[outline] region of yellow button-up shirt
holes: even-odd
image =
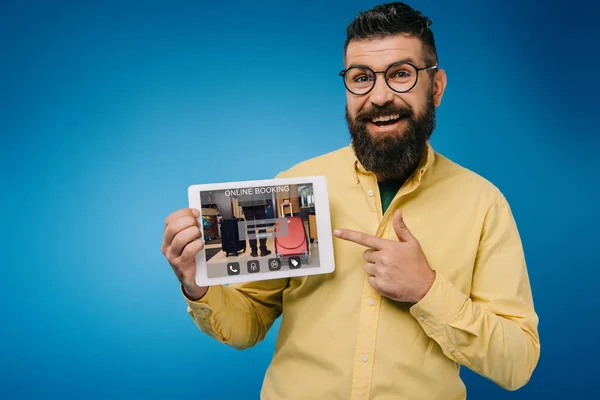
[[[325,175],[328,182],[332,227],[351,229],[398,241],[391,223],[393,212],[401,207],[406,225],[419,242],[432,269],[436,270],[436,278],[428,294],[416,304],[399,303],[382,296],[371,287],[364,271],[363,246],[333,237],[335,268],[334,273],[211,287],[203,298],[197,301],[186,299],[189,313],[199,328],[212,337],[238,349],[248,348],[261,341],[276,319],[282,317],[274,355],[263,382],[260,399],[376,400],[421,399],[466,399],[466,388],[459,375],[459,366],[464,366],[510,390],[515,390],[528,382],[539,358],[538,317],[535,312],[521,240],[507,201],[498,189],[485,179],[442,156],[428,145],[417,169],[401,188],[383,214],[376,176],[362,167],[350,146],[296,165],[276,177]]]

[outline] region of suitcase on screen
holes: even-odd
[[[243,221],[245,219],[235,218],[231,218],[227,219],[223,219],[221,223],[221,237],[222,249],[225,253],[227,257],[232,254],[237,256],[239,252],[246,252],[246,241],[239,238],[238,222]]]
[[[291,216],[285,218],[287,225],[287,236],[275,236],[275,249],[277,257],[283,257],[298,256],[302,257],[305,263],[309,264],[310,258],[308,240],[304,224],[301,217],[294,217],[292,208],[290,204],[290,212]],[[281,204],[281,215],[285,216],[283,209],[284,209],[285,204]]]

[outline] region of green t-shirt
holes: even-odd
[[[404,181],[398,181],[390,180],[392,181],[378,182],[382,206],[382,213],[385,213],[391,202],[401,187]]]

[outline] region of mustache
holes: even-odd
[[[397,107],[390,104],[386,104],[383,106],[377,106],[375,105],[368,109],[358,112],[356,116],[356,120],[360,120],[364,121],[373,119],[374,118],[396,114],[400,116],[400,118],[412,118],[414,114],[412,108],[408,107]]]

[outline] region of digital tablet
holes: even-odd
[[[196,256],[196,283],[200,286],[208,286],[233,283],[330,273],[335,269],[334,262],[328,190],[325,177],[321,176],[302,177],[192,185],[188,189],[189,206],[201,211],[198,220],[205,246]]]

